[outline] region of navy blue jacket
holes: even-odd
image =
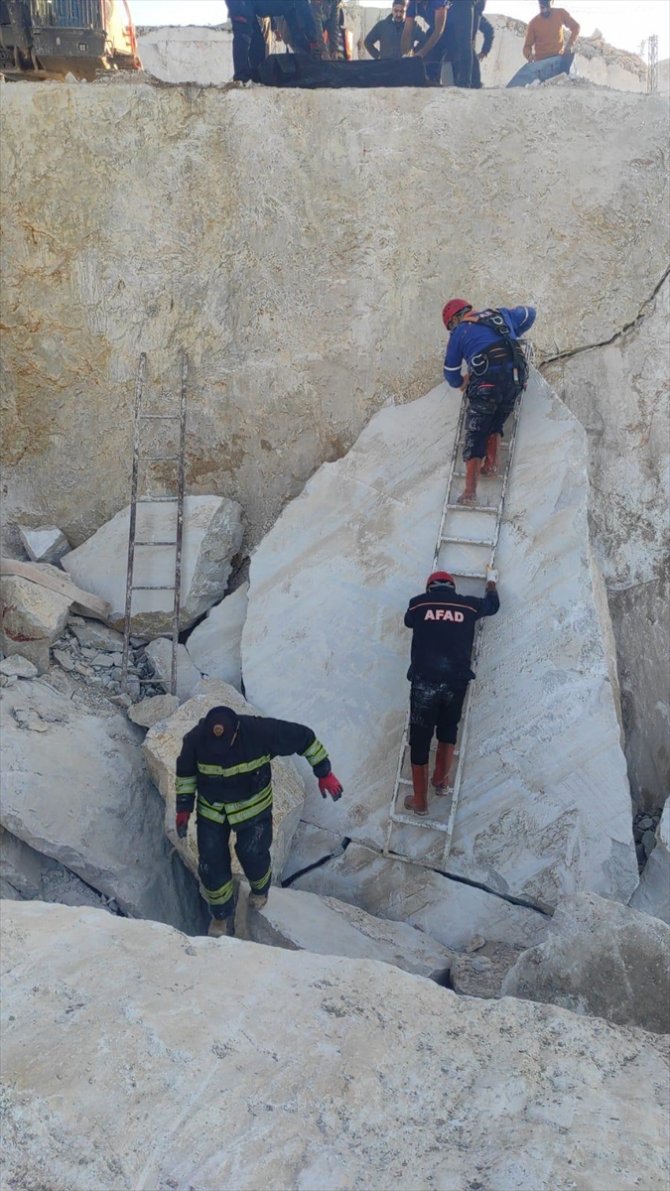
[[[469,367],[472,358],[501,340],[501,336],[491,328],[466,319],[458,324],[450,335],[444,362],[444,378],[451,387],[459,388],[461,384],[461,365],[464,360]],[[497,307],[497,313],[501,314],[510,330],[511,338],[518,339],[532,327],[536,317],[536,311],[534,307],[519,306],[514,308]],[[513,363],[510,359],[510,370]]]
[[[409,679],[422,678],[431,681],[448,681],[451,677],[455,682],[465,683],[476,676],[469,667],[476,623],[481,617],[494,615],[499,609],[500,601],[496,590],[487,591],[484,598],[457,594],[451,586],[439,584],[411,599],[404,620],[405,625],[413,630]]]

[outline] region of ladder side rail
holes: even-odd
[[[133,454],[127,564],[126,587],[124,615],[124,633],[121,681],[122,688],[127,691],[133,581],[136,528],[140,441],[140,415],[147,360],[146,352],[141,352],[136,380],[133,439]]]
[[[436,566],[438,561],[444,527],[449,510],[449,499],[452,488],[464,423],[466,410],[466,399],[463,395],[455,435],[445,497],[436,541],[436,545],[433,560],[433,570]]]
[[[400,787],[400,781],[406,750],[408,746],[409,734],[409,710],[406,716],[396,770],[395,778],[389,811],[389,819],[383,851],[383,855],[387,856],[389,853],[394,820],[393,816],[396,801]]]
[[[173,610],[172,632],[171,680],[170,693],[175,695],[177,690],[177,674],[179,623],[181,600],[181,586],[184,504],[185,474],[186,422],[188,365],[188,357],[183,350],[181,356],[181,370],[178,467],[177,490],[177,516],[175,550],[175,580]]]

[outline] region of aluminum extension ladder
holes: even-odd
[[[493,568],[514,451],[522,398],[517,400],[509,423],[509,434],[501,443],[500,459],[506,457],[497,477],[481,477],[479,491],[489,483],[501,484],[497,504],[458,505],[454,490],[455,482],[464,479],[464,472],[459,469],[459,455],[462,449],[467,400],[464,396],[461,406],[452,455],[446,492],[431,570],[447,570],[455,579],[477,584],[486,579],[485,563],[475,568],[466,564],[450,565],[447,556],[459,548],[462,555],[490,553],[485,561]],[[409,711],[405,723],[397,765],[383,855],[434,869],[444,868],[450,851],[467,747],[471,684],[469,684],[463,708],[457,744],[454,754],[456,768],[449,789],[443,796],[432,796],[433,805],[445,809],[445,817],[417,816],[397,805],[400,797],[412,790],[412,780],[405,774],[409,753]],[[443,833],[444,841],[440,860],[411,856],[392,848],[394,830],[400,825]],[[459,532],[446,532],[453,521],[457,523],[472,522],[474,532],[470,535],[464,532],[462,523]],[[477,523],[483,520],[491,522],[488,536],[475,536]],[[476,665],[479,647],[481,625],[477,625],[471,664]]]
[[[175,694],[177,683],[177,652],[180,610],[184,499],[188,358],[183,351],[180,357],[181,380],[178,412],[168,413],[144,412],[142,405],[147,366],[147,355],[141,352],[138,368],[135,393],[133,453],[126,587],[122,671],[122,686],[125,691],[128,685],[128,669],[133,593],[140,591],[169,591],[173,593],[172,619],[172,643],[170,693]],[[138,547],[148,549],[174,547],[174,580],[172,584],[155,584],[135,581],[135,552]],[[152,538],[142,539],[137,537],[137,514],[138,504],[170,503],[175,505],[175,522],[174,537],[156,539]],[[178,431],[178,446],[169,454],[150,454],[143,451],[145,423],[176,423]],[[137,495],[147,482],[146,466],[154,463],[176,465],[176,475],[172,495]],[[157,683],[155,678],[139,679],[140,683]],[[140,472],[144,482],[140,486]]]

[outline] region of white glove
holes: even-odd
[[[487,564],[486,569],[486,581],[491,583],[497,584],[498,580],[498,573],[496,569]]]

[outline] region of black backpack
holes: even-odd
[[[529,367],[524,348],[523,341],[513,338],[502,314],[496,310],[481,312],[476,318],[467,320],[488,327],[499,335],[508,349],[512,365],[515,386],[520,394],[526,387],[529,377]],[[472,360],[470,366],[473,373],[477,376],[483,375],[488,368],[489,363],[493,363],[496,355],[496,345],[492,345],[487,351],[479,353]],[[488,355],[493,350],[494,358]]]

